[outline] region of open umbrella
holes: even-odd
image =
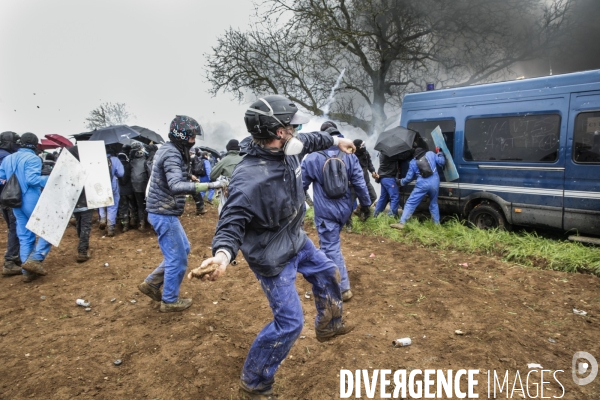
[[[57,144],[58,147],[69,147],[73,146],[73,143],[69,140],[63,136],[58,134],[48,134],[44,136],[46,137],[45,138]]]
[[[95,131],[91,131],[93,132],[86,132],[78,134],[77,134],[70,136],[75,139],[77,142],[82,141],[88,141]]]
[[[418,133],[412,130],[399,126],[381,133],[374,148],[382,153],[386,156],[391,157],[395,157],[403,159],[407,159],[411,157],[411,151],[415,140]]]
[[[202,151],[211,153],[215,159],[217,159],[221,158],[221,157],[220,153],[216,150],[212,148],[205,146],[196,146]]]
[[[89,139],[90,140],[99,140],[104,141],[107,146],[109,144],[120,143],[126,139],[138,138],[139,133],[129,127],[125,125],[116,125],[103,128],[95,130]]]
[[[146,144],[151,144],[151,142],[155,144],[161,144],[165,143],[164,139],[160,135],[153,131],[143,127],[137,126],[131,126],[131,130],[132,129],[139,133],[139,137],[135,139]]]
[[[64,147],[62,146],[61,146],[55,142],[47,139],[42,138],[38,144],[38,149],[43,150],[55,149],[59,147]]]

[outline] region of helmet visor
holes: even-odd
[[[289,124],[292,125],[298,125],[307,124],[310,120],[309,116],[305,114],[300,111],[297,111],[293,116]]]

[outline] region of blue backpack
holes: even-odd
[[[323,168],[323,188],[327,196],[332,199],[338,199],[344,196],[347,192],[349,186],[349,182],[345,163],[341,157],[342,152],[340,150],[337,155],[331,158],[326,152],[318,152],[326,158]]]

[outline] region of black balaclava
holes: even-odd
[[[4,149],[10,153],[16,152],[19,148],[17,143],[19,139],[19,135],[11,131],[7,131],[0,134],[0,149]]]
[[[23,134],[20,138],[19,143],[20,147],[30,149],[36,151],[39,142],[38,138],[35,134],[28,132]]]
[[[356,148],[356,154],[361,154],[365,152],[366,150],[366,148],[364,147],[360,147],[364,144],[363,140],[359,139],[355,139],[353,142]]]

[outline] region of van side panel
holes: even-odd
[[[569,139],[566,150],[566,159],[564,213],[564,230],[573,229],[585,234],[600,235],[600,160],[596,157],[581,157],[581,146],[587,152],[597,156],[599,152],[598,146],[600,139],[600,91],[572,93],[568,129],[569,127]],[[580,139],[578,145],[575,145],[574,136]]]

